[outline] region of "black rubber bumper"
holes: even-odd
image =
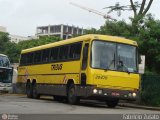
[[[101,99],[107,99],[112,98],[124,100],[136,100],[138,96],[138,91],[125,90],[113,89],[104,88],[100,88],[93,86],[76,86],[77,96],[86,97],[86,98]],[[133,95],[135,92],[136,96],[134,98]],[[92,92],[95,90],[96,91],[97,89],[97,93]]]

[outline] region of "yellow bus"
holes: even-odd
[[[131,40],[120,37],[109,36],[105,35],[90,34],[86,35],[61,41],[40,46],[28,49],[22,50],[21,54],[20,65],[18,69],[18,83],[22,83],[26,85],[26,93],[29,98],[38,98],[42,95],[52,95],[55,99],[66,98],[69,104],[77,104],[80,99],[90,99],[101,100],[106,101],[106,104],[110,107],[115,107],[120,99],[129,100],[136,100],[139,88],[140,78],[138,71],[138,47],[136,42]]]

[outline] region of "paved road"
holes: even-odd
[[[44,97],[38,100],[26,98],[26,96],[24,95],[0,95],[0,114],[4,113],[17,114],[154,114],[159,114],[160,112],[160,111],[155,111],[139,109],[129,108],[125,107],[121,107],[117,106],[116,108],[108,108],[104,103],[100,103],[91,101],[81,101],[80,105],[69,105],[65,103],[61,103],[53,100],[51,96],[50,98],[48,97],[46,98]]]

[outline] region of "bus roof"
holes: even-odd
[[[58,46],[72,43],[77,42],[88,40],[98,39],[107,41],[116,42],[127,44],[128,44],[132,45],[137,46],[137,42],[132,40],[127,39],[122,37],[113,36],[105,35],[91,34],[87,34],[89,35],[85,35],[69,39],[56,42],[43,45],[27,49],[22,50],[21,54],[22,53],[26,53],[34,51],[36,51],[49,48]]]
[[[1,54],[0,55],[0,56],[7,57],[7,55]]]

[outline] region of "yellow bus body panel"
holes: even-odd
[[[49,64],[45,64],[37,65],[27,66],[19,67],[19,77],[18,82],[26,82],[27,79],[34,80],[32,79],[36,79],[37,83],[55,84],[66,84],[67,80],[69,79],[73,79],[76,85],[80,83],[79,79],[80,67],[80,61],[71,61],[69,62],[61,62],[55,64],[64,64],[63,65],[62,70],[52,70],[51,68],[52,64],[54,64],[56,63]],[[22,78],[23,75],[25,75],[26,76]]]
[[[76,61],[62,62],[54,62],[46,64],[32,65],[24,66],[20,66],[18,70],[18,78],[17,82],[21,82],[25,83],[27,79],[31,80],[36,79],[37,84],[38,83],[55,84],[66,84],[68,79],[72,79],[74,80],[74,84],[80,84],[81,82],[80,80],[82,55],[81,54],[81,59]],[[108,88],[126,90],[132,90],[139,89],[139,84],[140,78],[138,73],[136,74],[124,72],[106,70],[94,69],[90,68],[90,55],[89,53],[88,55],[88,65],[86,70],[85,71],[87,78],[87,84],[90,85],[96,85],[97,87],[104,88]],[[137,46],[136,42],[131,40],[119,37],[110,36],[104,35],[85,35],[83,36],[82,36],[70,39],[44,45],[24,50],[22,50],[21,54],[35,51],[54,47],[72,43],[83,41],[81,42],[87,41],[90,43],[89,52],[90,54],[91,45],[92,41],[95,40],[101,40],[113,42],[128,44],[130,45]],[[62,70],[52,70],[51,68],[52,64],[63,64],[63,66]]]
[[[89,74],[88,83],[86,84],[90,84],[97,85],[97,87],[102,88],[121,89],[119,90],[135,90],[139,89],[139,86],[140,78],[138,74],[129,73],[125,72],[121,72],[115,71],[106,70],[92,69],[91,71],[90,69],[88,76]]]

